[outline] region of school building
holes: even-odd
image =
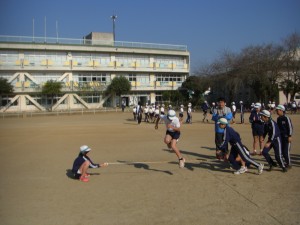
[[[177,90],[189,75],[190,67],[190,54],[186,45],[177,45],[113,41],[113,33],[103,33],[93,32],[81,39],[75,39],[40,37],[0,36],[0,77],[6,78],[14,87],[14,94],[1,96],[0,112],[46,111],[52,104],[52,97],[43,95],[41,91],[44,83],[50,80],[62,82],[62,93],[54,96],[53,110],[95,109],[108,106],[114,106],[121,100],[115,96],[104,96],[103,92],[115,77],[124,76],[131,82],[131,92],[127,95],[121,96],[127,106],[135,105],[140,100],[143,104],[161,102],[163,91]]]

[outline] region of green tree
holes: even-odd
[[[0,95],[6,94],[10,94],[13,93],[13,86],[9,83],[7,79],[0,77]]]
[[[2,106],[2,95],[6,94],[10,94],[13,93],[13,86],[9,83],[7,79],[0,77],[0,106]]]
[[[285,54],[283,57],[284,64],[286,68],[287,73],[285,77],[285,78],[290,80],[293,82],[289,84],[293,86],[292,87],[289,91],[289,93],[291,96],[290,100],[294,99],[295,94],[299,92],[300,92],[300,59],[299,61],[300,56],[300,52],[299,48],[300,44],[300,34],[296,33],[293,33],[284,40],[284,44]]]
[[[183,82],[182,86],[180,89],[181,94],[184,96],[186,102],[191,102],[193,106],[195,106],[200,104],[204,101],[204,97],[203,94],[211,85],[211,83],[210,76],[191,76],[187,78],[185,82]]]
[[[121,77],[116,77],[112,80],[111,84],[107,87],[105,94],[108,95],[113,95],[121,97],[121,95],[123,95],[129,93],[131,89],[131,84],[127,78],[123,76],[119,76]]]
[[[178,106],[178,105],[183,103],[184,99],[181,93],[177,90],[172,90],[174,91],[165,91],[162,93],[162,97],[163,101],[165,101],[171,104],[171,105]]]
[[[61,93],[62,84],[59,82],[51,80],[50,80],[46,82],[42,88],[42,93],[51,97],[51,105],[50,110],[52,111],[53,104],[55,95],[57,95]]]

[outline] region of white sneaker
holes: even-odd
[[[260,164],[260,166],[258,168],[258,174],[261,174],[263,172],[264,164]]]
[[[185,158],[181,158],[180,160],[179,158],[179,168],[184,168],[185,164]]]
[[[239,175],[237,174],[242,174],[248,171],[247,168],[248,167],[241,167],[240,169],[234,172],[234,174]]]

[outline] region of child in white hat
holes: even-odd
[[[75,179],[78,179],[83,182],[87,182],[89,181],[88,178],[90,176],[87,172],[88,168],[96,168],[108,166],[108,163],[98,164],[93,163],[93,162],[88,155],[91,150],[87,145],[84,145],[80,147],[80,151],[78,156],[74,161],[72,169],[73,174]]]

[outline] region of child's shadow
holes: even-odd
[[[66,169],[66,176],[71,179],[76,179],[74,174],[71,169]],[[100,173],[89,173],[91,176],[96,175],[100,175]]]
[[[73,173],[71,169],[66,169],[66,176],[71,179],[75,179],[74,173]]]

